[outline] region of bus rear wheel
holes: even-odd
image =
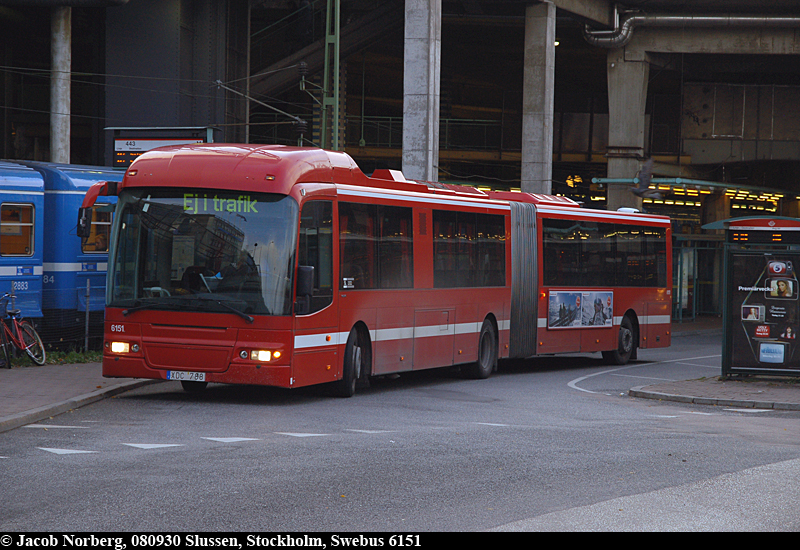
[[[632,357],[634,353],[636,345],[635,340],[635,333],[632,322],[626,315],[621,322],[618,337],[618,348],[615,350],[602,352],[603,358],[607,361],[613,364],[622,365],[626,364]]]
[[[488,378],[495,369],[497,364],[498,352],[497,335],[493,324],[489,319],[485,319],[481,328],[478,345],[478,358],[476,362],[462,367],[462,371],[466,376],[476,379],[483,379]]]

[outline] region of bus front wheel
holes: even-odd
[[[622,365],[626,364],[632,357],[634,353],[636,345],[635,340],[635,332],[632,323],[626,315],[621,323],[618,335],[618,348],[615,350],[602,352],[603,358],[607,361],[613,364]]]
[[[362,368],[363,364],[362,353],[357,330],[354,327],[349,334],[345,349],[342,375],[342,379],[336,382],[334,386],[335,394],[340,397],[351,397],[355,394],[357,382],[362,375]]]

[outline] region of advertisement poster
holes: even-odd
[[[790,254],[739,255],[733,254],[730,286],[731,306],[730,325],[732,367],[767,369],[800,369],[800,356],[797,352],[796,334],[799,327],[798,293],[799,291],[796,269],[800,268],[800,255]]]
[[[551,291],[549,295],[548,328],[609,327],[613,326],[613,291],[594,291],[590,292],[572,291]]]

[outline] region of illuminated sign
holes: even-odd
[[[215,212],[244,213],[259,213],[256,208],[257,200],[253,200],[249,195],[240,195],[234,198],[227,198],[216,195],[210,196],[206,194],[194,193],[185,193],[183,200],[183,208],[186,213],[193,214]]]
[[[114,138],[114,152],[113,167],[128,167],[139,156],[146,152],[159,147],[175,145],[188,145],[200,143],[204,143],[205,139],[193,138],[187,139],[165,138]]]

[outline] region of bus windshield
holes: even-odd
[[[124,313],[142,309],[205,311],[234,313],[252,322],[252,315],[289,315],[292,311],[292,287],[299,211],[297,203],[288,196],[203,189],[128,189],[120,195],[114,231],[116,240],[110,260],[113,276],[109,278],[108,306],[127,308]]]

